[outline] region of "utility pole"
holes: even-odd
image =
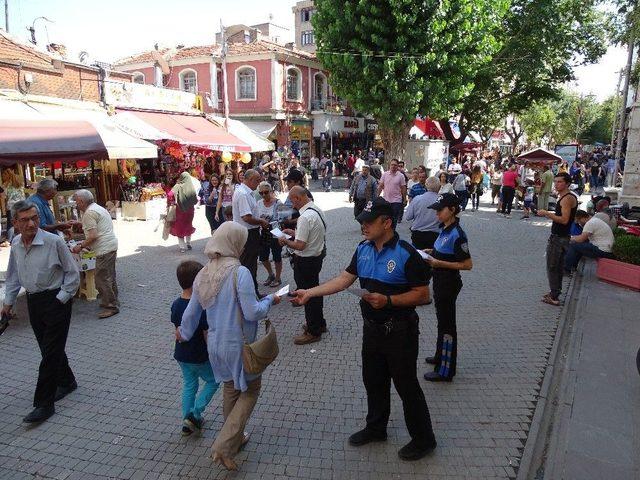
[[[5,29],[8,34],[9,32],[9,11],[8,0],[6,0],[4,1],[5,13]]]
[[[627,63],[625,67],[625,76],[622,97],[622,104],[620,110],[619,128],[617,134],[617,139],[615,155],[615,168],[613,172],[608,172],[610,186],[615,187],[615,183],[617,172],[619,168],[622,151],[622,147],[625,125],[626,127],[628,94],[634,50],[634,37],[633,32],[629,32],[629,39],[627,44],[628,54]]]
[[[614,107],[616,112],[613,119],[612,126],[611,145],[614,146],[616,139],[616,130],[618,122],[619,114],[620,109],[618,104],[620,96],[620,90],[622,79],[623,72],[622,68],[619,72],[619,76],[617,86],[615,92],[615,100]]]
[[[220,22],[222,42],[221,54],[222,60],[223,88],[224,86],[224,108],[225,124],[225,128],[228,132],[229,126],[229,109],[228,90],[227,71],[226,58],[227,54],[227,50],[226,31],[221,18]]]

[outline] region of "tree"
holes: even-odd
[[[392,157],[401,157],[408,133],[418,113],[433,118],[441,118],[461,108],[461,102],[473,89],[473,81],[480,69],[487,65],[500,46],[495,38],[500,22],[506,11],[509,0],[380,0],[373,2],[334,0],[316,0],[317,13],[312,18],[318,46],[317,55],[323,65],[330,73],[330,83],[337,94],[346,99],[357,110],[374,115],[378,122],[387,153]]]
[[[460,137],[455,137],[449,126],[448,117],[443,118],[440,123],[447,138],[452,144],[462,142],[470,130],[480,129],[494,122],[496,117],[503,119],[509,115],[523,112],[535,102],[554,98],[558,96],[563,84],[573,79],[575,65],[595,62],[606,50],[606,24],[604,16],[596,7],[597,0],[513,0],[507,14],[503,18],[499,36],[497,40],[501,48],[486,67],[478,70],[473,87],[464,100],[461,108],[453,113],[459,117]]]

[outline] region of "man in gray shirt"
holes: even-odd
[[[414,198],[409,204],[405,212],[404,217],[404,221],[413,221],[411,228],[411,237],[412,243],[417,249],[433,248],[434,243],[438,236],[440,231],[440,224],[435,210],[428,208],[438,200],[438,192],[441,186],[440,181],[435,177],[431,177],[426,180],[426,186],[427,192]]]
[[[70,322],[72,307],[72,298],[77,290],[80,282],[78,265],[62,238],[39,228],[40,220],[37,207],[32,201],[18,201],[12,208],[14,223],[21,234],[15,237],[12,242],[6,281],[6,292],[2,312],[4,316],[10,313],[22,286],[27,292],[27,303],[30,322],[42,354],[37,384],[33,402],[34,410],[22,420],[26,423],[42,422],[55,413],[54,402],[59,400],[78,387],[73,373],[69,366],[65,348]]]

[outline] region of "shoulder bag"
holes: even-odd
[[[234,293],[238,309],[237,319],[241,329],[243,338],[242,360],[245,373],[252,374],[261,374],[277,357],[279,350],[275,328],[267,318],[265,321],[265,335],[250,344],[246,340],[244,333],[242,313],[239,297],[237,291],[237,286],[238,268],[234,272]]]

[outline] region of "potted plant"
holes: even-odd
[[[631,288],[640,291],[640,237],[623,233],[616,228],[615,235],[615,240],[613,248],[613,253],[616,259],[598,259],[597,275],[599,279]]]

